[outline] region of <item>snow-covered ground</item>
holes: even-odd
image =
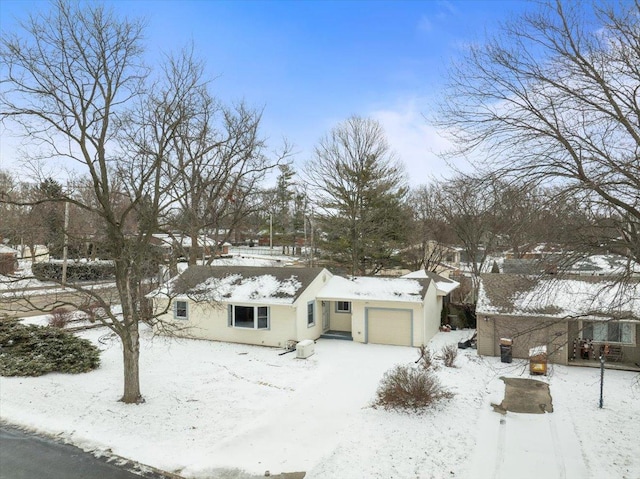
[[[18,263],[18,269],[11,276],[0,275],[0,290],[22,290],[26,288],[39,288],[49,286],[56,286],[52,283],[48,283],[40,281],[34,278],[31,270],[32,262],[29,260],[20,260]]]
[[[550,384],[554,413],[533,415],[494,412],[489,403],[500,403],[505,389],[500,376],[529,377],[526,363],[501,364],[498,358],[479,358],[474,350],[461,350],[455,368],[438,368],[437,375],[456,396],[421,414],[400,413],[369,407],[382,374],[397,363],[412,363],[418,357],[414,348],[365,344],[336,340],[318,340],[315,354],[305,361],[276,349],[197,340],[170,340],[143,332],[141,359],[141,384],[147,403],[135,406],[118,403],[122,385],[121,354],[118,342],[101,329],[81,333],[103,349],[100,369],[81,375],[50,374],[39,378],[0,378],[0,419],[53,435],[100,454],[110,452],[189,477],[215,477],[225,469],[240,469],[252,474],[307,471],[307,478],[574,478],[640,478],[640,386],[637,373],[606,370],[604,408],[598,409],[599,369],[554,366],[546,379]],[[471,336],[470,330],[438,334],[431,342],[432,351]]]
[[[262,247],[248,248],[249,254],[240,250],[236,251],[232,248],[229,257],[215,259],[212,264],[214,266],[256,266],[269,267],[290,266],[299,260],[295,257],[278,254],[279,250],[272,250]],[[32,273],[30,260],[20,260],[18,270],[10,276],[0,275],[0,290],[9,293],[16,291],[19,296],[24,289],[31,289],[30,295],[39,293],[32,290],[35,288],[41,288],[43,293],[52,293],[53,289],[43,290],[46,288],[55,288],[58,284],[51,282],[45,282],[37,280]],[[188,268],[187,262],[178,263],[178,271],[181,272]],[[199,264],[203,263],[199,260]]]

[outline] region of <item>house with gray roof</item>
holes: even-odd
[[[640,333],[640,286],[637,281],[620,282],[611,277],[564,276],[539,276],[507,274],[483,274],[481,278],[478,301],[476,306],[478,349],[479,355],[500,356],[500,338],[513,340],[513,357],[527,358],[530,349],[544,345],[552,362],[563,364],[582,361],[595,361],[603,354],[607,360],[632,366],[640,362],[640,348],[637,343]]]
[[[357,277],[349,278],[335,276],[324,268],[191,266],[185,272],[169,281],[165,287],[151,294],[156,310],[167,311],[160,319],[180,335],[196,338],[279,347],[285,347],[295,342],[307,339],[315,340],[327,334],[360,342],[412,346],[419,346],[427,343],[438,330],[443,297],[458,284],[438,276],[414,279],[408,278]]]

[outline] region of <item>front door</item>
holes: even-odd
[[[323,331],[328,331],[330,327],[330,313],[329,304],[331,304],[327,301],[323,301],[321,302],[322,308],[322,315],[323,327]]]

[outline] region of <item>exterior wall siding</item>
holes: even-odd
[[[291,305],[267,305],[270,309],[270,330],[258,330],[228,327],[228,313],[227,304],[197,303],[187,299],[188,307],[188,320],[174,319],[172,308],[161,319],[180,328],[176,332],[176,336],[192,338],[277,347],[285,347],[288,340],[294,340],[296,336],[296,309]],[[251,304],[232,303],[236,305],[255,306]]]
[[[424,306],[423,317],[424,331],[422,341],[420,344],[427,344],[429,340],[439,332],[439,329],[441,320],[442,302],[443,300],[441,296],[437,296],[437,291],[433,282],[430,282],[429,286],[426,292]]]
[[[352,301],[352,306],[351,313],[336,312],[336,301],[330,301],[329,317],[330,325],[330,330],[341,331],[348,331],[352,332],[352,317],[354,313],[354,305]]]
[[[317,294],[320,290],[333,275],[325,270],[318,275],[298,298],[294,305],[297,306],[296,311],[296,340],[299,341],[306,339],[316,340],[322,334],[323,330],[322,306],[320,301],[316,299]],[[307,305],[310,301],[314,303],[315,319],[315,324],[309,328],[307,313]]]
[[[566,365],[573,346],[568,341],[568,328],[566,320],[558,319],[546,319],[526,317],[492,316],[488,319],[483,315],[479,315],[477,322],[478,342],[478,354],[489,356],[500,356],[499,338],[511,338],[513,342],[512,354],[514,358],[528,359],[529,348],[545,345],[549,354],[549,360],[554,363]]]

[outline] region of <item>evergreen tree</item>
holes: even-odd
[[[349,270],[351,274],[375,274],[390,263],[394,250],[403,244],[408,216],[404,203],[407,191],[404,169],[391,152],[381,125],[375,120],[352,117],[337,126],[319,142],[315,149],[315,158],[308,166],[308,181],[314,187],[315,201],[319,209],[319,224],[321,231],[321,248],[328,258]]]

